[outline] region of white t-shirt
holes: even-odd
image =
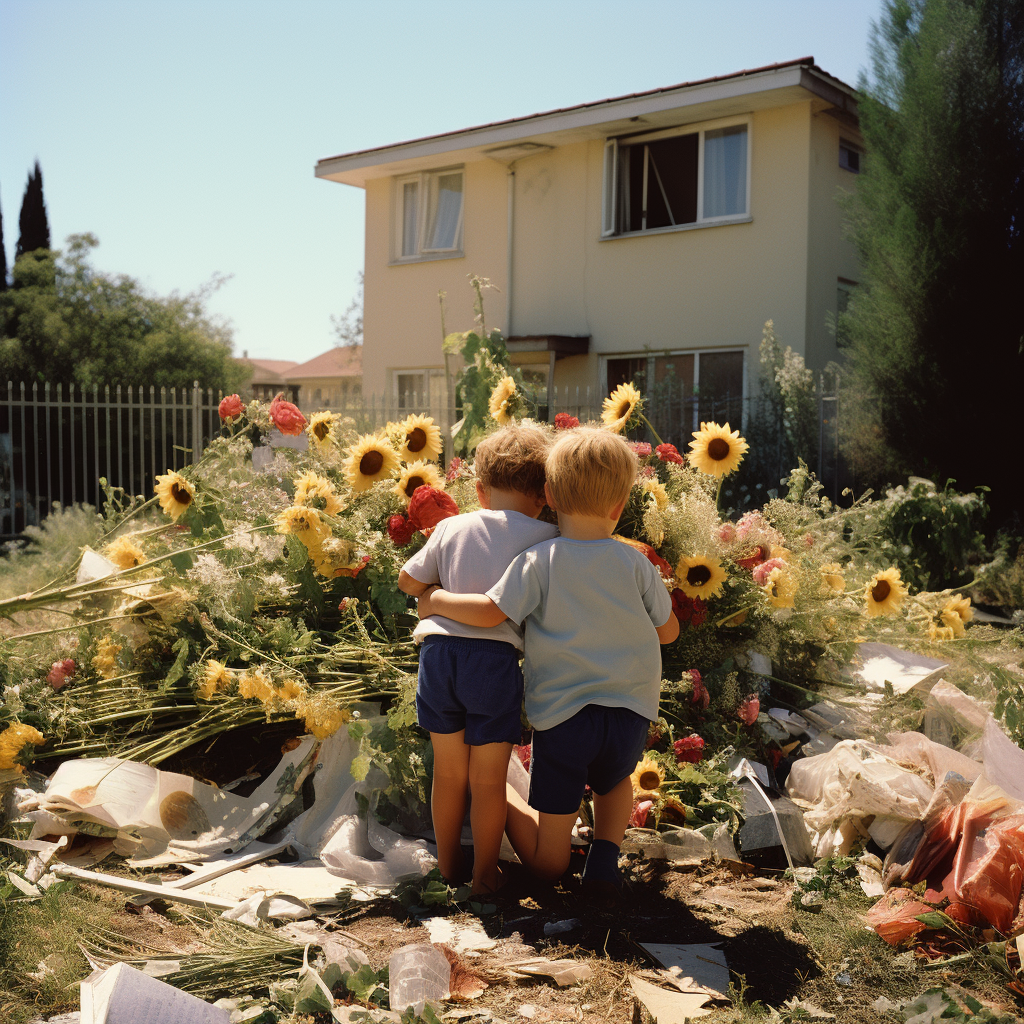
[[[516,558],[500,581],[486,593],[513,622],[525,621],[524,681],[526,713],[535,730],[551,729],[589,704],[628,708],[651,720],[657,719],[661,678],[661,651],[656,629],[668,622],[672,610],[671,599],[658,572],[641,552],[615,539],[582,541],[559,537],[536,545]]]
[[[483,594],[499,580],[515,557],[534,545],[558,535],[556,526],[536,520],[517,511],[480,510],[441,520],[423,547],[404,564],[403,570],[419,582],[443,587],[446,591],[462,594]],[[505,641],[523,650],[523,635],[518,620],[506,620],[497,626],[488,628],[466,625],[441,616],[432,616],[420,620],[413,635],[417,644],[430,633]]]

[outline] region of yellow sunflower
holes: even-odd
[[[963,625],[972,619],[974,614],[971,605],[971,598],[960,595],[955,595],[943,606],[943,613],[948,612],[955,613]]]
[[[739,434],[738,430],[730,431],[730,426],[727,422],[724,427],[712,422],[702,422],[700,431],[693,432],[694,439],[690,444],[690,451],[688,456],[691,466],[706,474],[719,478],[729,474],[736,470],[749,448],[747,443]]]
[[[646,753],[631,775],[632,786],[635,799],[657,799],[659,795],[659,790],[665,778],[665,771],[658,762]]]
[[[431,463],[420,460],[410,464],[403,469],[396,485],[394,491],[407,505],[417,488],[425,485],[439,489],[444,489],[444,481],[438,470]]]
[[[947,607],[940,612],[940,618],[944,626],[952,631],[953,635],[958,638],[965,635],[965,629],[962,618],[956,611],[952,610]]]
[[[422,460],[428,461],[437,459],[443,448],[441,432],[431,417],[411,413],[400,425],[399,453],[402,459],[407,462]]]
[[[318,551],[322,544],[330,535],[330,526],[323,520],[319,511],[305,506],[294,505],[281,511],[276,518],[278,533],[294,535],[299,538],[310,551]]]
[[[703,555],[681,557],[675,571],[681,588],[688,597],[706,600],[721,595],[727,576],[718,559]]]
[[[343,538],[332,538],[325,540],[320,548],[310,551],[315,571],[326,578],[334,578],[341,569],[351,568],[353,564],[353,548],[351,542]]]
[[[122,649],[122,645],[115,642],[108,636],[100,639],[96,645],[96,654],[91,660],[92,667],[96,670],[98,674],[107,679],[115,677],[117,673],[116,659]]]
[[[135,567],[146,560],[146,555],[142,548],[132,540],[130,536],[123,536],[118,538],[105,547],[103,551],[104,556],[123,570]]]
[[[172,520],[177,520],[189,507],[195,497],[195,487],[181,475],[174,471],[169,471],[165,474],[157,476],[154,489],[159,499],[159,503],[163,511],[170,516]]]
[[[668,507],[669,503],[669,497],[665,485],[655,478],[645,478],[641,484],[641,488],[647,498],[648,498],[655,504],[658,509],[663,509]]]
[[[332,429],[337,418],[335,414],[324,411],[313,413],[306,429],[310,438],[314,443],[318,450],[323,451],[330,447],[332,440]]]
[[[488,407],[489,414],[500,424],[508,423],[511,413],[510,404],[516,393],[516,385],[514,379],[507,375],[500,379],[491,392]]]
[[[781,568],[773,568],[770,573],[762,588],[771,605],[776,608],[793,608],[795,604],[794,596],[797,590],[797,582],[791,571]]]
[[[622,383],[604,400],[601,416],[602,423],[608,429],[615,433],[621,433],[637,411],[642,401],[642,396],[636,387],[631,383]]]
[[[344,467],[347,479],[353,491],[360,492],[366,490],[377,482],[388,478],[399,468],[400,462],[398,454],[388,442],[385,435],[377,434],[367,434],[361,436],[347,451],[348,457],[345,462]]]
[[[27,744],[40,745],[45,742],[43,735],[36,728],[17,722],[12,722],[0,734],[0,770],[11,770],[23,773],[23,767],[17,763],[16,759]]]
[[[883,571],[877,572],[867,584],[865,590],[866,611],[869,617],[881,615],[897,615],[904,596],[908,593],[901,579],[899,569],[892,567]]]
[[[224,664],[216,660],[210,659],[207,663],[204,676],[197,689],[199,696],[206,700],[210,700],[216,692],[226,689],[231,684],[231,676]]]
[[[825,563],[820,567],[820,571],[822,584],[821,588],[824,593],[843,593],[845,589],[845,580],[842,567],[839,563]]]
[[[322,511],[329,515],[335,515],[344,508],[344,504],[336,494],[333,483],[328,479],[312,471],[307,471],[294,479],[295,490],[294,504]]]

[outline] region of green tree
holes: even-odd
[[[360,271],[357,278],[357,291],[343,315],[331,316],[332,329],[338,340],[334,343],[339,347],[345,347],[361,345],[363,341],[363,299],[364,273]]]
[[[50,249],[50,233],[43,192],[43,183],[41,170],[37,160],[33,171],[29,173],[19,218],[19,237],[16,249],[16,260],[23,255],[38,249]]]
[[[197,379],[201,386],[233,392],[243,385],[248,373],[231,357],[231,329],[207,311],[207,299],[224,280],[216,278],[196,293],[163,297],[149,296],[131,276],[102,274],[89,264],[89,251],[99,243],[92,235],[71,235],[63,253],[41,248],[24,255],[14,263],[13,286],[0,297],[0,364],[6,379],[82,385],[111,384],[188,387]]]
[[[845,411],[847,451],[861,482],[880,483],[915,473],[933,475],[940,487],[952,477],[961,489],[990,485],[994,506],[1002,515],[1023,507],[1017,445],[1024,366],[1024,308],[1020,300],[1024,261],[1024,0],[887,0],[871,38],[871,78],[861,82],[860,120],[868,151],[855,195],[847,199],[848,222],[864,268],[861,281],[838,325],[849,342]]]
[[[6,291],[8,284],[8,272],[6,256],[6,252],[3,235],[3,222],[2,209],[0,209],[0,292]]]

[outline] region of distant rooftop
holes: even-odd
[[[287,373],[288,380],[321,377],[328,378],[350,376],[362,376],[362,345],[335,347],[302,364],[293,364]]]

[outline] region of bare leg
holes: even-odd
[[[469,776],[470,749],[464,742],[464,730],[451,734],[430,733],[434,756],[431,808],[438,853],[438,867],[443,877],[449,881],[463,882],[466,873],[461,844],[461,834],[466,811]]]
[[[472,888],[474,893],[495,892],[500,884],[498,860],[506,819],[506,776],[512,747],[512,743],[490,743],[469,747],[469,783],[472,800],[470,810],[474,849],[474,859]]]
[[[512,787],[507,786],[507,813],[506,830],[510,841],[521,861],[535,874],[544,879],[553,881],[561,876],[568,867],[571,853],[571,833],[578,816],[576,811],[569,814],[546,814],[533,809]]]
[[[621,846],[632,809],[633,803],[632,783],[630,777],[626,777],[604,796],[594,793],[594,838],[610,841],[617,846]]]

